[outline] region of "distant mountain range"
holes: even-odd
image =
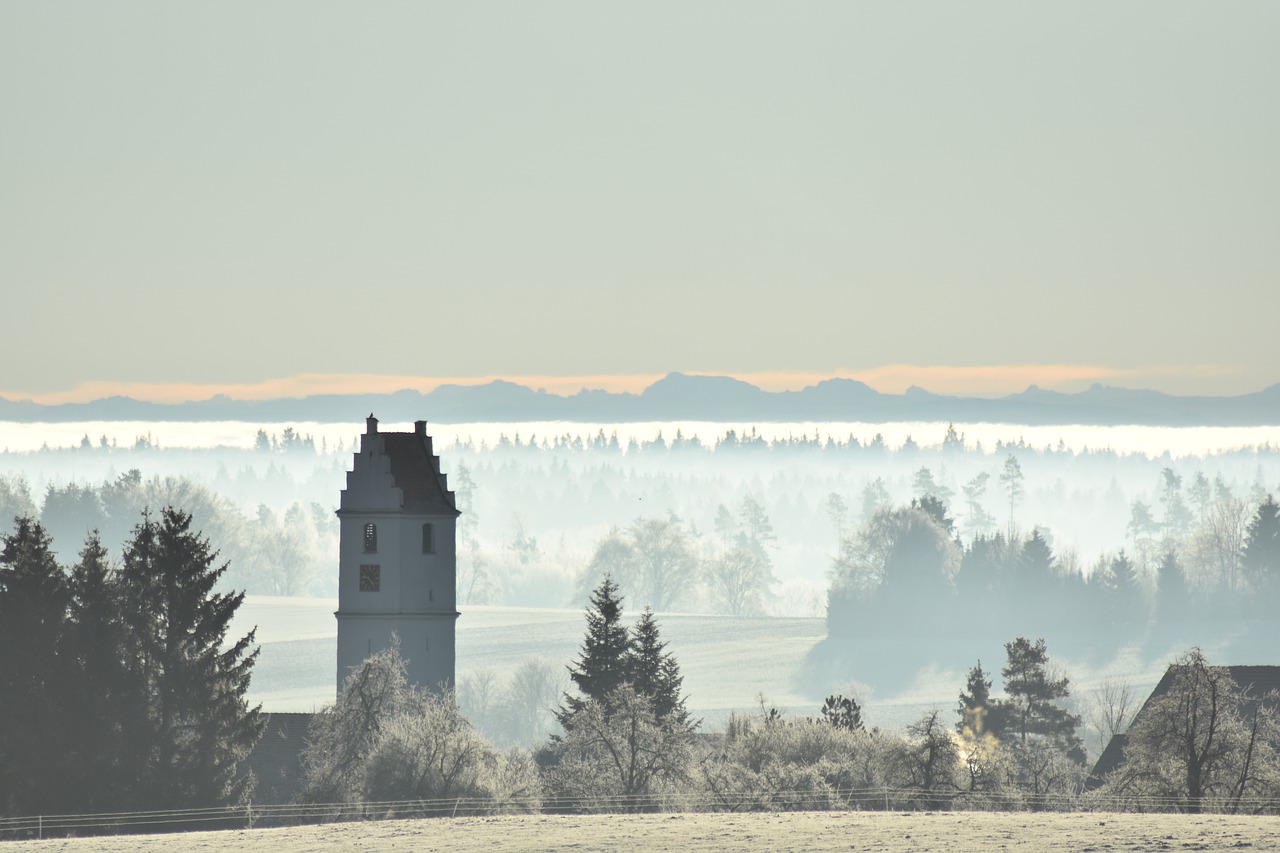
[[[1038,425],[1084,424],[1093,425],[1240,426],[1280,425],[1280,383],[1255,393],[1231,397],[1174,396],[1147,390],[1132,390],[1096,385],[1080,393],[1053,392],[1033,386],[1022,392],[994,399],[937,395],[914,387],[901,394],[883,394],[854,379],[828,379],[798,391],[769,392],[732,377],[670,374],[637,394],[585,389],[565,397],[502,380],[474,386],[444,385],[428,393],[404,390],[389,394],[318,395],[309,397],[250,401],[219,396],[204,401],[164,404],[114,396],[85,403],[50,405],[0,398],[0,421],[34,422],[129,421],[233,421],[253,423],[326,422],[357,421],[371,411],[384,421],[428,420],[441,423],[556,421],[607,423],[690,420],[733,423],[754,422],[869,422],[920,421],[993,422]]]

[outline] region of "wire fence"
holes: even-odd
[[[1193,801],[1184,796],[1137,796],[1006,793],[904,788],[852,788],[815,791],[786,790],[727,793],[601,795],[503,801],[465,796],[353,803],[258,805],[106,813],[0,817],[0,839],[14,839],[228,829],[413,818],[443,818],[481,815],[687,812],[870,811],[954,811],[1206,812],[1241,814],[1280,814],[1280,797],[1216,797]]]

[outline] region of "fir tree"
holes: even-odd
[[[67,625],[67,610],[70,596],[66,576],[54,558],[49,537],[39,523],[26,517],[15,519],[15,532],[4,537],[0,561],[0,700],[0,813],[23,814],[62,812],[62,780],[68,768],[61,752],[56,748],[64,729],[62,687],[68,682],[65,664],[60,652]]]
[[[630,646],[626,659],[628,680],[638,694],[648,696],[652,701],[654,711],[659,720],[669,720],[682,725],[687,724],[689,717],[684,698],[679,695],[683,679],[679,672],[678,664],[672,655],[664,652],[666,645],[659,637],[659,627],[650,609],[646,609],[632,630]]]
[[[1190,617],[1193,599],[1185,574],[1179,563],[1176,552],[1170,550],[1164,555],[1158,568],[1156,582],[1156,623],[1170,631],[1175,631],[1175,626],[1179,626]]]
[[[224,648],[228,626],[244,595],[216,593],[212,589],[228,566],[216,564],[217,555],[201,535],[191,529],[191,515],[169,507],[156,519],[144,516],[125,552],[121,575],[126,602],[125,619],[130,634],[130,663],[146,693],[133,699],[137,716],[126,735],[128,749],[136,758],[139,802],[155,807],[193,807],[237,801],[246,791],[248,779],[236,778],[236,766],[256,741],[264,723],[257,708],[249,709],[244,697],[258,649],[250,650],[254,631]]]
[[[991,706],[990,691],[993,683],[983,669],[980,660],[968,673],[965,690],[959,696],[957,731],[963,733],[967,730],[977,733],[984,731],[986,726],[985,718]]]
[[[1258,595],[1256,599],[1265,611],[1275,599],[1274,595],[1280,585],[1280,505],[1269,495],[1259,505],[1248,526],[1241,564]]]
[[[569,669],[570,678],[580,693],[580,697],[565,695],[565,705],[556,713],[559,721],[567,727],[572,718],[590,701],[607,702],[608,695],[626,683],[631,674],[629,656],[631,645],[626,627],[622,623],[622,601],[616,584],[609,578],[605,578],[592,593],[589,606],[586,612],[587,628],[579,661]]]
[[[129,718],[129,700],[143,694],[143,687],[125,661],[124,651],[129,643],[122,615],[123,601],[117,573],[110,568],[105,551],[96,533],[90,535],[70,576],[70,624],[64,639],[64,653],[75,673],[70,683],[69,724],[62,740],[74,771],[67,779],[68,800],[79,811],[104,812],[129,808],[127,793],[131,787],[123,772],[127,759],[123,751],[123,732]]]

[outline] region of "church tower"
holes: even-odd
[[[455,530],[459,513],[433,450],[425,421],[417,421],[412,433],[379,433],[377,420],[371,414],[337,511],[340,527],[337,681],[339,692],[347,676],[369,656],[387,648],[394,633],[398,636],[410,683],[431,690],[452,689],[455,669],[456,579]]]

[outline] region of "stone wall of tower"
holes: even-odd
[[[397,635],[411,683],[433,690],[452,688],[454,682],[456,606],[456,510],[452,510],[452,495],[433,483],[404,484],[396,482],[385,434],[379,434],[376,419],[371,418],[341,496],[340,527],[337,681],[339,691],[347,676],[370,655],[386,648]],[[415,492],[419,494],[428,486],[449,497],[447,503],[428,510],[406,507],[405,492]],[[414,448],[420,447],[434,478],[439,476],[425,436],[425,424],[419,424]],[[397,452],[405,452],[402,440]]]

